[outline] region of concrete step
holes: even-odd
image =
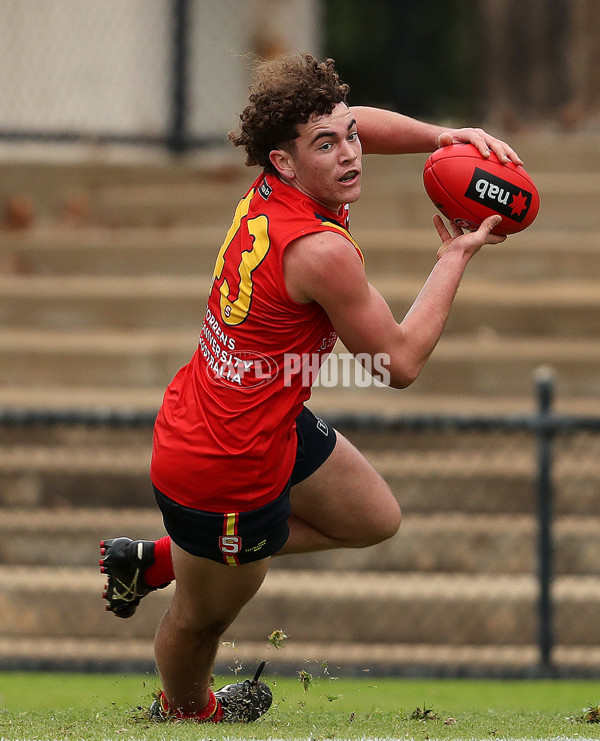
[[[49,332],[33,329],[0,330],[0,385],[11,387],[84,386],[134,388],[142,386],[165,386],[194,351],[198,336],[192,331],[146,330],[135,332]],[[596,339],[540,339],[533,337],[510,339],[482,334],[478,337],[448,336],[442,339],[413,387],[416,394],[425,395],[429,393],[485,397],[515,395],[522,398],[531,394],[531,375],[540,364],[554,367],[560,379],[560,393],[566,397],[600,397],[600,379],[596,371],[600,358],[600,342]],[[359,387],[365,405],[378,406],[387,400],[396,408],[401,409],[403,395],[392,389],[372,385],[369,377],[341,354],[331,361],[326,376],[322,375],[319,381],[344,406],[343,396],[349,393],[354,395]]]
[[[185,226],[170,228],[106,228],[93,227],[70,229],[55,226],[30,230],[18,233],[0,232],[0,254],[3,254],[7,272],[26,275],[75,275],[80,274],[100,276],[180,275],[211,274],[217,254],[226,233],[226,224],[217,227]]]
[[[428,516],[439,513],[524,515],[536,513],[536,444],[533,435],[525,433],[510,434],[437,431],[371,433],[344,432],[388,482],[407,517]],[[81,517],[90,518],[90,510],[134,508],[138,511],[154,506],[149,477],[151,430],[133,430],[85,429],[78,425],[73,427],[0,429],[0,506],[19,512],[25,508],[33,517],[36,510],[81,508]],[[600,509],[600,466],[598,462],[598,437],[581,433],[555,442],[553,460],[554,510],[559,516],[585,516]]]
[[[4,272],[19,275],[73,275],[80,274],[101,276],[194,275],[211,274],[218,250],[224,238],[226,223],[218,226],[196,226],[184,225],[168,228],[78,228],[52,227],[31,229],[23,232],[0,232],[0,250]],[[482,277],[497,280],[584,280],[600,279],[600,240],[597,232],[581,232],[575,239],[570,231],[542,231],[536,228],[515,237],[500,248],[486,247],[469,265],[466,280]],[[432,227],[419,229],[363,227],[352,230],[364,253],[368,276],[393,274],[401,277],[414,276],[422,281],[434,265],[438,239]]]
[[[160,182],[151,182],[139,185],[107,187],[93,194],[90,207],[93,220],[108,226],[144,226],[169,227],[180,224],[213,225],[227,228],[232,219],[237,204],[251,185],[258,172],[246,175],[244,180],[233,185],[229,182],[190,182],[167,184]]]
[[[430,574],[467,575],[495,575],[501,580],[506,575],[520,575],[535,574],[537,567],[537,519],[535,515],[512,515],[506,514],[472,515],[459,512],[441,514],[419,515],[404,507],[403,523],[397,536],[379,545],[363,550],[331,551],[325,560],[322,553],[299,556],[285,556],[275,559],[274,568],[316,570],[328,568],[341,573],[348,570],[376,572],[421,573],[426,580]],[[554,570],[555,576],[593,576],[599,573],[598,561],[600,547],[596,545],[599,519],[586,523],[583,513],[581,517],[557,517],[553,527]]]
[[[197,343],[197,333],[174,332],[164,329],[136,333],[98,332],[46,332],[42,330],[28,330],[0,331],[0,383],[8,385],[46,385],[50,383],[65,386],[83,383],[87,386],[95,384],[101,387],[115,386],[119,387],[144,385],[155,386],[166,386],[180,366],[189,360]]]
[[[74,200],[89,199],[115,186],[122,188],[150,183],[168,184],[208,183],[212,186],[230,185],[234,203],[239,198],[244,186],[250,183],[257,173],[256,168],[249,169],[243,166],[239,152],[230,147],[220,151],[195,153],[174,159],[161,153],[145,153],[102,152],[101,158],[95,155],[73,156],[71,149],[64,158],[38,160],[31,158],[5,156],[0,166],[4,192],[8,194],[27,193],[34,201],[38,217],[65,218]],[[536,132],[535,136],[526,134],[513,134],[506,136],[524,159],[526,167],[537,183],[540,173],[598,173],[598,139],[592,134],[557,135],[552,132]],[[399,157],[365,157],[365,179],[405,176],[418,183],[427,154],[416,154]]]
[[[503,514],[475,515],[460,513],[420,515],[408,510],[398,536],[372,548],[334,551],[323,558],[323,553],[276,558],[272,568],[292,571],[329,569],[338,571],[405,572],[464,574],[517,575],[535,573],[537,558],[537,523],[534,515],[515,515]],[[165,534],[158,508],[151,508],[149,493],[147,509],[89,509],[65,508],[53,510],[3,510],[0,525],[0,564],[22,566],[90,567],[99,560],[99,540],[125,535],[130,537],[155,540]],[[600,547],[597,536],[600,518],[584,516],[558,517],[554,525],[555,575],[596,576],[600,575]]]
[[[50,510],[38,509],[2,510],[2,519],[0,545],[0,563],[4,566],[10,565],[56,567],[95,567],[100,557],[99,546],[100,540],[127,534],[135,529],[135,538],[156,540],[165,534],[160,513],[154,504],[150,486],[148,486],[147,508],[134,510],[117,508],[94,509],[73,507]]]
[[[78,276],[0,276],[0,321],[5,328],[45,328],[51,330],[80,329],[122,330],[143,328],[199,331],[205,311],[210,276]],[[559,280],[501,282],[483,278],[464,282],[456,299],[444,335],[492,332],[513,337],[520,335],[547,337],[597,337],[600,324],[600,307],[597,299],[600,283],[592,280],[565,281]],[[397,319],[401,320],[416,298],[424,281],[412,278],[395,278],[373,275],[370,280],[386,299]]]
[[[128,388],[113,387],[103,388],[93,385],[82,385],[75,387],[59,384],[54,385],[17,385],[12,387],[0,386],[0,409],[17,410],[39,409],[60,410],[70,409],[83,410],[91,410],[97,413],[108,409],[129,410],[133,414],[155,413],[159,407],[165,390],[163,386],[144,386]]]
[[[518,576],[429,574],[425,580],[420,573],[293,571],[272,569],[259,592],[243,610],[222,639],[236,643],[264,641],[277,628],[300,642],[345,643],[432,644],[458,646],[530,646],[536,642],[538,589],[535,576]],[[71,639],[152,640],[159,620],[170,601],[172,586],[149,595],[132,620],[119,620],[101,609],[102,575],[90,569],[9,566],[0,568],[0,587],[3,597],[0,607],[0,634],[13,640],[50,638]],[[600,590],[597,577],[556,577],[553,586],[556,643],[564,645],[597,646],[600,642]]]
[[[208,275],[196,277],[148,276],[134,278],[121,276],[79,276],[60,276],[0,277],[0,320],[4,327],[38,327],[52,329],[71,329],[92,328],[102,330],[136,328],[150,328],[179,330],[188,328],[198,334],[204,316],[210,279]]]
[[[211,225],[226,224],[230,222],[236,205],[255,176],[253,172],[244,183],[199,182],[166,184],[160,183],[106,188],[94,194],[91,207],[94,218],[106,225],[169,226],[182,223]],[[380,164],[365,164],[362,195],[352,209],[353,228],[365,226],[424,228],[431,224],[431,215],[437,211],[424,191],[421,174],[401,169],[401,165],[392,173],[383,171]],[[571,170],[566,172],[530,172],[541,195],[541,208],[535,225],[539,229],[572,229],[576,231],[600,229],[600,217],[596,205],[600,189],[600,172],[579,172]]]
[[[598,284],[594,281],[563,281],[559,279],[531,282],[527,278],[523,281],[495,281],[491,279],[465,280],[460,288],[443,335],[478,333],[494,333],[511,337],[526,335],[541,337],[591,337],[595,334],[589,331],[591,325],[600,327],[600,309],[594,299],[598,290]],[[388,278],[373,276],[372,283],[386,299],[396,317],[399,321],[408,310],[421,287],[417,281]]]
[[[4,194],[8,196],[26,196],[31,202],[36,223],[60,222],[67,223],[91,223],[96,217],[92,208],[96,194],[112,188],[128,188],[153,183],[168,185],[209,182],[230,185],[238,194],[248,179],[248,170],[241,164],[239,156],[220,153],[203,153],[175,159],[166,154],[145,152],[136,156],[114,156],[103,150],[99,158],[95,155],[78,158],[72,150],[56,157],[45,155],[34,157],[5,156],[0,166]]]
[[[571,231],[543,231],[537,227],[514,236],[504,244],[496,247],[487,246],[469,263],[463,286],[479,278],[490,279],[496,281],[531,281],[535,284],[544,281],[594,280],[600,275],[599,266],[600,240],[594,231],[578,233],[575,238]],[[359,226],[352,231],[364,253],[367,274],[370,279],[380,274],[402,278],[413,275],[421,279],[429,273],[434,263],[439,240],[432,227],[416,229]]]
[[[0,506],[19,508],[26,507],[32,516],[41,508],[81,508],[81,517],[88,517],[94,508],[114,507],[117,511],[124,507],[148,508],[153,506],[154,501],[149,476],[151,449],[151,431],[143,448],[134,440],[115,435],[112,445],[93,443],[72,445],[56,441],[53,445],[39,445],[32,441],[14,445],[3,444],[0,454]],[[56,431],[46,434],[51,438],[56,435]],[[0,559],[3,550],[0,544]],[[0,432],[0,437],[7,437]]]
[[[530,172],[539,191],[541,202],[539,213],[531,230],[571,230],[575,233],[598,229],[600,225],[600,215],[595,205],[600,193],[600,171],[584,173],[569,171],[559,174],[552,172]],[[352,225],[354,229],[377,225],[381,227],[425,228],[431,224],[432,215],[437,212],[425,192],[420,177],[382,177],[375,172],[373,181],[365,174],[361,198],[352,208]],[[513,237],[509,242],[517,244],[517,238]]]
[[[442,339],[414,385],[420,393],[431,392],[462,393],[468,389],[470,393],[485,395],[510,394],[524,395],[531,386],[531,378],[537,367],[545,365],[554,368],[560,380],[560,393],[566,396],[597,396],[600,391],[600,384],[596,383],[592,369],[600,359],[600,345],[593,340],[566,339],[543,339],[523,337],[512,339],[483,335],[477,339],[447,336]]]

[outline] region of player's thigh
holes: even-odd
[[[292,514],[299,517],[330,536],[344,539],[364,537],[374,542],[393,536],[400,525],[401,515],[398,503],[386,482],[360,452],[338,431],[334,450],[324,463],[306,479],[292,488],[291,493]]]
[[[212,628],[224,630],[259,589],[269,568],[270,557],[244,565],[230,566],[205,558],[191,555],[172,542],[173,565],[176,579],[176,586],[171,611],[182,626],[192,629]]]

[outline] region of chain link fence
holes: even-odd
[[[4,93],[0,105],[0,139],[7,140],[110,142],[167,145],[174,151],[226,142],[226,132],[236,126],[238,109],[246,94],[251,56],[257,53],[274,53],[295,47],[313,49],[317,44],[318,3],[313,0],[285,0],[275,4],[261,0],[118,0],[81,0],[75,4],[66,0],[6,0],[0,7],[0,84]],[[266,46],[266,34],[271,40],[271,47]]]
[[[170,111],[169,88],[172,74],[171,43],[173,17],[171,0],[152,0],[148,3],[129,0],[125,2],[85,0],[74,4],[52,0],[42,3],[31,0],[7,0],[0,9],[0,80],[4,92],[0,106],[0,128],[3,137],[85,138],[106,137],[120,138],[147,137],[159,139],[168,132]]]

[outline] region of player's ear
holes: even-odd
[[[269,155],[269,159],[271,163],[280,175],[289,180],[295,178],[295,171],[293,167],[293,163],[289,153],[283,149],[278,149],[270,151]]]

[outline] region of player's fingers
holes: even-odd
[[[449,224],[449,229],[452,237],[455,238],[460,236],[464,234],[464,233],[463,229],[456,224],[457,223],[451,221]]]
[[[502,140],[489,134],[484,130],[480,128],[465,128],[452,131],[443,132],[438,139],[440,146],[445,146],[457,141],[469,142],[476,147],[482,156],[488,158],[492,151],[496,156],[500,162],[505,163],[512,162],[517,165],[523,165],[523,161],[512,147]]]
[[[439,259],[448,249],[452,237],[445,223],[439,214],[433,215],[433,222],[442,243],[437,252],[437,259]]]
[[[437,214],[433,216],[433,222],[437,232],[442,242],[444,242],[451,239],[451,235],[445,223],[441,217]]]
[[[484,157],[488,158],[492,152],[493,152],[501,163],[505,164],[511,162],[517,165],[522,165],[523,163],[517,153],[505,142],[489,134],[481,129],[475,129],[471,143],[475,146]]]
[[[491,151],[488,142],[488,137],[485,132],[481,129],[472,129],[472,133],[470,139],[470,143],[477,148],[480,153],[485,157],[489,157]]]
[[[433,218],[434,224],[442,241],[446,241],[448,239],[460,236],[465,232],[455,223],[450,221],[447,227],[446,224],[438,213]]]
[[[488,157],[492,151],[500,162],[504,163],[512,162],[517,165],[523,165],[523,162],[515,150],[502,140],[489,134],[484,129],[475,129],[474,137],[472,142],[479,150],[483,156]]]
[[[486,218],[479,227],[476,233],[478,237],[482,240],[482,244],[498,244],[506,240],[506,235],[500,235],[490,233],[501,223],[502,219],[501,215],[493,215]]]
[[[491,138],[488,143],[490,149],[497,157],[503,163],[511,162],[516,165],[521,166],[523,165],[523,161],[515,151],[505,142],[499,139]]]
[[[499,214],[492,214],[484,219],[481,223],[479,230],[491,231],[495,228],[501,224],[502,218]]]
[[[453,222],[449,222],[448,227],[439,214],[433,215],[433,222],[435,227],[442,242],[442,244],[437,252],[438,259],[448,250],[453,239],[454,239],[464,234],[463,230]]]

